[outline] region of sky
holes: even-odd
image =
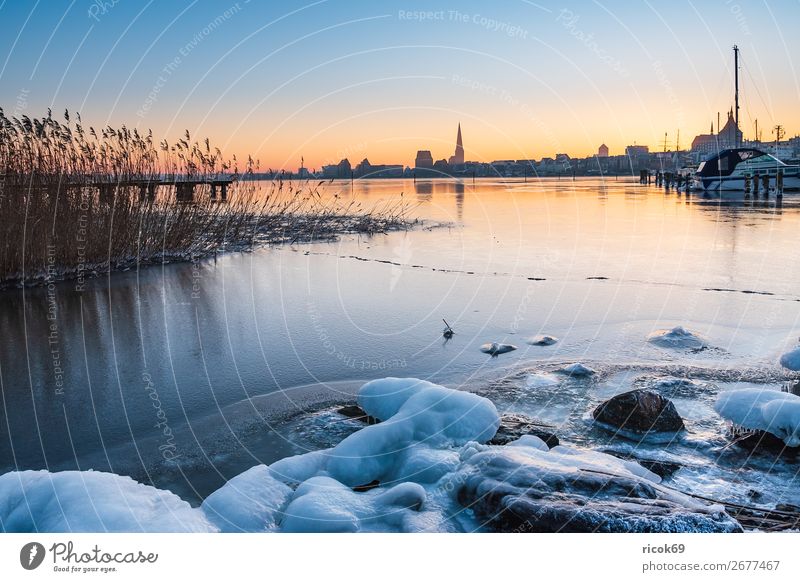
[[[800,67],[791,56],[800,54],[800,0],[763,2],[748,0],[532,2],[527,0],[439,2],[435,1],[371,2],[359,0],[206,1],[166,2],[123,0],[0,0],[0,105],[7,114],[42,116],[47,110],[80,112],[86,125],[136,127],[172,141],[188,130],[195,138],[210,137],[227,155],[258,158],[262,169],[297,169],[302,157],[310,169],[341,160],[412,165],[417,149],[430,149],[436,160],[452,156],[458,122],[462,125],[466,158],[475,161],[592,155],[603,142],[617,155],[634,142],[659,150],[687,145],[733,106],[733,44],[740,46],[740,124],[746,138],[753,138],[756,118],[764,140],[773,139],[772,127],[780,122],[790,137],[800,132]]]

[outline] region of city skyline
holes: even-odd
[[[415,2],[392,7],[362,6],[330,2],[294,3],[283,9],[242,1],[228,5],[138,6],[109,2],[47,10],[40,4],[3,5],[0,44],[9,56],[0,67],[0,102],[7,114],[42,116],[46,110],[80,112],[87,126],[122,125],[151,130],[161,138],[174,139],[188,129],[193,135],[210,138],[228,154],[259,159],[261,168],[296,168],[302,156],[307,167],[318,168],[345,158],[411,165],[417,149],[432,149],[435,159],[452,155],[452,128],[460,121],[470,127],[466,160],[541,158],[561,151],[577,157],[592,155],[603,142],[615,153],[636,142],[659,150],[666,132],[672,145],[680,132],[683,148],[731,108],[733,69],[730,47],[737,43],[741,49],[742,109],[740,127],[747,139],[753,136],[756,118],[766,142],[774,125],[782,123],[788,137],[796,134],[800,125],[796,104],[800,86],[790,55],[800,53],[800,39],[785,33],[779,16],[785,2],[754,9],[724,0],[699,6],[687,2],[630,13],[622,2],[581,2],[568,9],[521,2],[491,9],[476,2],[463,3],[458,10]],[[330,48],[323,59],[316,53],[322,45]]]

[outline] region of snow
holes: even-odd
[[[518,348],[514,345],[495,342],[492,342],[481,345],[480,350],[483,352],[494,356],[516,350]]]
[[[571,376],[580,377],[589,376],[594,374],[597,372],[595,370],[581,363],[575,363],[565,367],[560,370],[562,373],[567,374]]]
[[[559,379],[554,375],[546,373],[531,373],[526,378],[525,384],[529,388],[543,388],[555,386],[559,384]]]
[[[565,527],[619,531],[718,531],[737,527],[725,514],[658,485],[661,478],[638,464],[603,453],[560,445],[551,449],[537,436],[525,435],[505,446],[485,444],[497,431],[501,419],[493,402],[480,396],[415,379],[388,378],[365,383],[358,395],[359,405],[382,422],[366,426],[331,448],[286,458],[268,466],[258,465],[238,475],[207,497],[200,508],[193,508],[173,494],[134,482],[127,477],[93,471],[52,473],[46,471],[9,473],[0,477],[0,530],[20,532],[25,531],[384,532],[512,530],[518,526],[508,522],[519,508],[534,531]],[[784,427],[792,416],[764,401],[763,418],[772,425]],[[515,505],[512,513],[502,510],[506,502]]]
[[[548,335],[538,334],[528,339],[527,342],[529,345],[540,346],[549,346],[555,344],[558,340],[556,337]]]
[[[330,475],[345,484],[355,486],[389,478],[392,470],[404,460],[409,450],[418,444],[440,448],[458,446],[470,441],[486,442],[493,437],[499,426],[500,418],[493,402],[474,394],[450,389],[417,380],[402,383],[391,377],[387,382],[374,381],[364,386],[365,396],[359,395],[359,402],[370,415],[384,415],[388,412],[397,411],[381,423],[367,427],[349,436],[329,452],[325,468]],[[383,394],[390,403],[385,405],[375,400],[375,394]]]
[[[783,367],[788,369],[792,371],[800,371],[800,346],[782,355],[780,359],[780,363]]]
[[[549,451],[549,448],[543,440],[534,435],[523,435],[518,439],[510,443],[506,446],[523,447],[528,447],[545,452]]]
[[[408,515],[421,510],[426,498],[426,491],[422,486],[415,483],[402,483],[386,490],[373,490],[363,493],[358,493],[329,477],[319,476],[308,480],[298,487],[292,501],[285,510],[285,515],[282,525],[282,532],[320,532],[327,533],[350,532],[393,532],[412,531],[406,523]]]
[[[680,326],[668,330],[658,330],[648,335],[647,341],[664,348],[693,349],[705,348],[708,344],[701,336]]]
[[[259,532],[275,530],[280,516],[279,512],[288,502],[292,494],[292,489],[274,478],[266,465],[258,465],[235,477],[205,499],[201,507],[210,521],[216,525],[222,532]]]
[[[54,473],[43,471],[10,472],[0,476],[0,530],[8,532],[211,532],[217,530],[201,510],[193,508],[174,494],[139,483],[128,477],[108,473],[91,471],[67,471]]]
[[[278,461],[269,466],[270,476],[279,481],[289,485],[295,485],[308,479],[322,471],[326,461],[326,451],[314,451],[307,453],[285,458]]]
[[[800,397],[793,394],[773,390],[749,388],[740,390],[734,390],[721,393],[715,403],[714,408],[722,417],[743,428],[768,432],[780,438],[790,447],[800,447]]]
[[[406,401],[412,396],[423,390],[437,386],[429,382],[412,378],[396,378],[390,377],[368,382],[359,390],[357,398],[358,404],[369,415],[382,420],[386,420],[397,413]]]

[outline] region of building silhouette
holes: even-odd
[[[449,166],[460,166],[464,164],[465,160],[460,123],[458,125],[456,145],[454,155],[449,158]]]
[[[434,164],[432,155],[430,150],[418,150],[416,155],[415,162],[415,167],[421,169],[432,169]]]
[[[597,156],[600,158],[605,158],[609,157],[609,149],[604,143],[599,146]]]
[[[728,118],[723,128],[714,134],[712,122],[711,127],[711,133],[698,135],[693,140],[691,148],[693,152],[703,154],[714,154],[721,150],[726,149],[739,147],[742,142],[743,134],[736,124],[732,109],[728,113]]]

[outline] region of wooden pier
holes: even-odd
[[[139,201],[154,201],[158,187],[175,187],[175,201],[183,203],[190,203],[195,201],[196,187],[201,186],[210,186],[210,199],[214,201],[227,202],[228,188],[235,180],[231,177],[223,178],[158,178],[123,179],[119,180],[99,180],[73,184],[67,183],[65,187],[96,188],[99,192],[101,201],[112,201],[116,193],[123,189],[138,191]]]

